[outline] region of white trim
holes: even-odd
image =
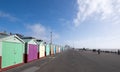
[[[8,36],[0,39],[0,43],[1,42],[7,39],[14,37],[16,38],[23,43],[26,43],[16,35],[10,35],[12,36]]]

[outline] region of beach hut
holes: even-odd
[[[63,52],[63,47],[61,45],[60,50],[60,52]]]
[[[39,58],[45,57],[45,42],[44,42],[41,40],[37,40],[39,47]]]
[[[56,46],[54,44],[54,54],[56,54]]]
[[[57,44],[56,49],[56,53],[59,53],[59,46]]]
[[[55,46],[51,45],[51,55],[55,54],[54,53],[54,47]]]
[[[63,46],[62,51],[64,51],[65,47],[64,48]]]
[[[59,48],[59,54],[61,51],[61,46],[57,47]]]
[[[12,68],[10,67],[14,67],[23,63],[24,63],[24,46],[25,42],[17,36],[15,35],[7,35],[9,36],[0,35],[0,67],[2,70]]]
[[[25,44],[25,50],[24,61],[25,63],[28,62],[38,59],[39,52],[38,51],[38,46],[37,42],[34,38],[30,37],[23,37],[25,38],[21,38],[24,40]]]
[[[50,55],[50,44],[46,44],[46,56]]]

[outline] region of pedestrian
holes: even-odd
[[[98,54],[100,54],[100,49],[98,49]]]
[[[120,50],[118,50],[118,55],[120,55]]]

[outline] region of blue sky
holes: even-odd
[[[99,48],[120,48],[120,4],[120,0],[1,0],[0,3],[0,30],[2,31],[6,30],[7,32],[18,33],[22,34],[26,36],[34,36],[34,37],[42,39],[48,42],[49,42],[50,35],[50,31],[54,32],[53,33],[53,40],[55,44],[59,44],[63,45],[68,44],[75,47],[80,47]]]

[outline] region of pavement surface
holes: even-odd
[[[62,53],[52,56],[48,56],[48,57],[37,60],[20,66],[6,71],[4,72],[120,72],[120,55],[113,54],[107,53],[102,53],[99,55],[96,53],[94,53],[90,51],[81,51],[70,50],[66,51]]]

